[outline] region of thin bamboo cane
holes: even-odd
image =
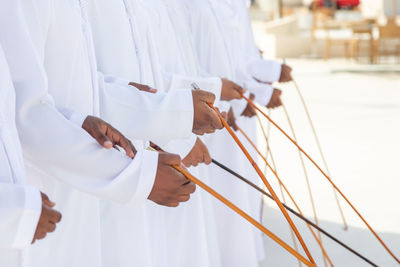
[[[179,166],[173,166],[176,170],[183,174],[186,178],[196,184],[219,200],[249,222],[256,227],[265,234],[284,248],[298,259],[308,266],[316,266],[315,263],[312,263],[296,251],[266,228],[246,213],[214,190],[208,186],[192,175],[183,168]]]
[[[267,151],[266,156],[266,160],[269,152],[270,156],[271,154],[271,161],[273,165],[275,172],[277,172],[277,168],[269,146],[269,141],[266,135],[264,135],[267,143],[266,146]],[[295,250],[298,251],[298,246],[296,238],[294,233],[292,229],[289,227],[291,237]],[[287,204],[286,198],[281,184],[278,183],[282,199],[282,203],[285,204]],[[268,165],[266,163],[264,171],[265,176],[268,169]],[[302,265],[301,261],[298,260],[299,267],[302,267]],[[263,131],[264,131],[263,127],[260,123],[260,127],[261,126]],[[257,118],[258,119],[259,119],[258,115]]]
[[[395,255],[389,248],[376,232],[369,224],[365,219],[355,207],[348,199],[332,180],[322,169],[293,139],[278,125],[268,116],[256,105],[249,99],[242,95],[242,98],[246,100],[249,103],[265,117],[281,132],[310,160],[313,164],[324,176],[334,188],[343,198],[353,210],[359,217],[371,232],[377,239],[379,242],[392,257],[394,259],[400,264],[400,261]]]
[[[373,262],[359,253],[323,229],[318,226],[309,219],[301,215],[297,212],[285,204],[283,204],[286,209],[294,215],[305,222],[309,224],[314,228],[336,243],[372,266],[377,267],[378,265]],[[213,165],[214,164],[232,175],[250,186],[267,197],[273,200],[272,196],[264,190],[250,181],[219,162],[212,158]]]
[[[308,258],[312,264],[316,264],[311,254],[299,232],[292,220],[280,201],[272,187],[267,180],[263,173],[254,160],[243,145],[234,132],[219,112],[212,104],[208,103],[209,106],[216,112],[224,126],[235,141],[246,156],[254,168],[273,197],[279,208],[288,222],[292,228],[304,250]]]
[[[300,215],[304,216],[304,215],[301,210],[297,203],[282,181],[277,173],[262,154],[254,143],[243,131],[239,126],[238,129],[242,134],[248,141],[257,152],[263,159],[269,168],[274,174],[278,181],[280,185],[285,191],[288,195],[291,200],[300,214]],[[310,231],[314,237],[320,247],[323,254],[327,259],[331,266],[333,266],[333,264],[327,253],[320,240],[312,229],[310,225],[308,223],[307,225]]]
[[[316,142],[322,160],[326,171],[329,177],[332,177],[330,172],[328,166],[325,156],[323,152],[321,144],[318,136],[312,119],[307,105],[299,87],[296,81],[292,78],[293,83],[299,96],[306,114]],[[344,231],[348,229],[348,225],[340,202],[337,193],[334,188],[332,188],[336,203],[340,213],[344,227]]]
[[[298,150],[298,155],[303,169],[304,175],[306,182],[309,196],[312,207],[313,214],[314,216],[314,220],[317,225],[319,225],[319,219],[318,219],[316,206],[314,201],[314,197],[312,191],[312,189],[308,174],[303,157],[303,156],[300,150]],[[287,110],[286,107],[282,101],[282,106],[288,122],[290,128],[292,133],[293,139],[297,142],[299,141],[298,140],[295,133],[294,127],[290,118]],[[322,244],[322,239],[321,234],[322,233],[318,232],[318,236]],[[326,267],[326,260],[324,257],[324,263]]]

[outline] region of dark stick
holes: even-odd
[[[366,262],[373,266],[377,267],[378,265],[374,263],[350,247],[321,228],[311,221],[294,210],[288,206],[286,204],[282,203],[285,208],[290,212],[307,223],[332,240],[365,261]],[[272,196],[262,189],[250,181],[219,162],[212,158],[212,162],[219,167],[233,175],[244,182],[271,199],[273,199]]]

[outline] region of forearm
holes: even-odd
[[[138,184],[144,176],[154,180],[158,154],[150,154],[152,165],[148,175],[139,167],[147,161],[139,152],[133,161],[124,155],[114,150],[108,151],[104,149],[80,127],[66,119],[57,109],[52,98],[48,93],[46,75],[37,52],[33,44],[19,5],[20,1],[7,1],[7,8],[0,9],[0,39],[8,61],[16,93],[16,122],[25,156],[31,163],[51,177],[61,180],[80,190],[102,197],[121,202],[130,201],[136,192]]]

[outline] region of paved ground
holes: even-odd
[[[321,140],[333,177],[337,184],[394,251],[400,258],[400,196],[399,192],[400,184],[399,161],[400,139],[400,66],[381,66],[359,65],[341,60],[327,62],[315,60],[293,60],[287,60],[296,70],[294,74],[304,94]],[[394,262],[345,203],[341,202],[350,228],[347,232],[343,232],[340,217],[332,192],[326,180],[311,165],[307,164],[317,209],[322,226],[370,258],[381,266],[397,266]],[[280,174],[308,216],[312,216],[312,211],[303,174],[296,150],[277,131],[273,131],[271,136],[272,146]],[[297,94],[291,83],[281,87],[284,91],[284,100],[294,124],[300,144],[320,162],[320,158],[308,124]],[[266,199],[264,213],[264,224],[292,244],[287,226],[272,202]],[[261,266],[297,266],[297,262],[282,249],[266,238],[265,242],[267,259]],[[328,253],[337,266],[368,266],[346,251],[333,243],[324,239]],[[307,241],[314,257],[321,263],[320,252],[304,224],[296,221]],[[285,129],[289,130],[286,118],[282,110],[275,110],[272,115]]]

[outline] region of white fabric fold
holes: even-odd
[[[269,83],[278,82],[280,78],[282,65],[278,62],[273,60],[268,60],[259,58],[250,62],[249,62],[246,68],[247,72],[254,78],[260,81]]]

